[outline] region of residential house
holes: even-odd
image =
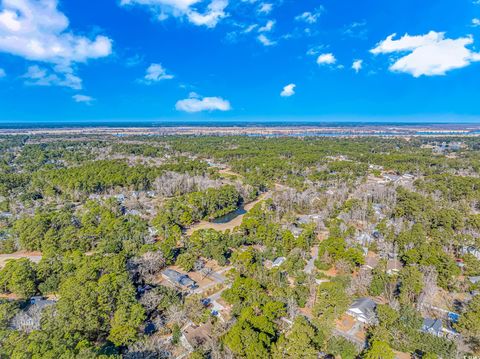
[[[477,248],[473,246],[463,246],[461,250],[461,252],[463,255],[470,254],[477,258],[479,261],[480,259],[480,250]]]
[[[468,277],[468,279],[472,284],[476,284],[480,283],[480,276],[470,276],[472,277]]]
[[[286,258],[284,257],[279,257],[275,259],[272,263],[272,268],[276,267],[280,267],[286,260]]]
[[[375,310],[376,306],[375,302],[369,298],[363,297],[365,298],[360,298],[354,301],[350,308],[347,310],[347,314],[353,317],[358,321],[367,324],[371,324],[375,322],[376,318]]]
[[[403,266],[403,265],[398,259],[394,258],[393,259],[389,259],[387,262],[387,266],[386,271],[388,275],[391,275],[398,274]]]
[[[377,267],[379,263],[379,258],[377,254],[373,252],[369,252],[367,256],[365,258],[365,263],[364,267],[371,270]]]
[[[169,281],[174,285],[191,289],[195,289],[197,286],[196,282],[193,280],[187,275],[171,269],[166,269],[162,272],[162,276]]]
[[[425,318],[424,318],[422,326],[422,332],[434,335],[440,337],[444,336],[443,335],[443,324],[441,319]]]

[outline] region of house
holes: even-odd
[[[386,271],[388,275],[391,275],[398,274],[403,266],[401,262],[397,259],[395,258],[393,259],[389,259],[387,262],[387,266]]]
[[[377,267],[379,263],[379,259],[377,255],[375,253],[371,252],[369,252],[367,256],[365,258],[365,263],[364,267],[371,270]]]
[[[464,255],[470,254],[472,255],[479,260],[480,260],[480,250],[475,247],[471,246],[463,246],[461,250],[461,253]]]
[[[468,279],[472,284],[476,284],[480,283],[480,276],[470,276],[472,277],[468,277]]]
[[[173,284],[178,286],[185,287],[191,289],[195,289],[197,286],[196,282],[194,281],[187,275],[171,269],[166,269],[162,272],[162,276]]]
[[[279,257],[275,259],[272,264],[272,268],[275,267],[280,267],[286,260],[286,258],[284,257]]]
[[[443,324],[441,319],[424,318],[422,326],[422,332],[434,335],[439,337],[443,336]]]
[[[350,308],[347,310],[347,314],[353,317],[358,321],[367,324],[371,324],[375,322],[376,316],[375,312],[376,304],[374,301],[369,298],[363,297],[365,298],[360,298],[354,301]]]
[[[302,215],[298,217],[296,221],[299,225],[312,223],[320,223],[318,222],[322,221],[322,216],[318,214],[313,214],[311,215]]]
[[[392,182],[395,183],[399,181],[400,180],[400,176],[391,174],[385,174],[383,175],[384,179],[388,182]]]

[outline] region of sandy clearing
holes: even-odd
[[[26,258],[30,260],[35,263],[41,262],[40,261],[42,257],[42,256],[41,252],[34,252],[20,251],[15,253],[7,254],[0,254],[0,268],[3,268],[8,260],[13,260],[22,258]]]

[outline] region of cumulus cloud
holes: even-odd
[[[176,110],[191,113],[206,111],[227,111],[231,110],[230,102],[219,97],[202,97],[195,93],[190,93],[189,98],[180,100],[176,103]]]
[[[276,41],[273,41],[269,39],[266,35],[262,34],[260,34],[257,38],[259,42],[260,42],[265,46],[273,46],[277,44]]]
[[[44,86],[57,86],[68,87],[79,91],[82,87],[82,80],[77,76],[76,76],[71,68],[61,68],[58,65],[54,71],[48,69],[37,65],[32,66],[28,67],[27,72],[22,76],[25,80],[25,84],[29,85]]]
[[[266,15],[270,13],[273,9],[273,4],[269,3],[261,3],[258,9],[258,11],[260,14],[264,14]]]
[[[415,36],[411,36],[407,34],[396,40],[396,34],[392,34],[378,44],[371,52],[376,55],[381,54],[399,54],[400,57],[394,58],[392,65],[388,68],[394,72],[401,72],[410,74],[414,77],[444,75],[449,71],[465,67],[474,62],[480,61],[480,53],[475,52],[468,48],[474,41],[472,36],[468,36],[455,39],[450,39],[445,37],[445,33],[441,32],[430,31],[428,34]]]
[[[472,25],[473,27],[477,27],[480,26],[480,19],[478,18],[473,18],[472,21]]]
[[[198,11],[195,7],[197,5],[205,5],[204,0],[121,0],[120,3],[122,6],[135,5],[139,5],[146,6],[150,11],[156,15],[157,19],[161,21],[166,19],[171,16],[181,18],[185,18],[191,23],[198,26],[205,26],[209,28],[212,28],[216,26],[220,20],[228,16],[225,10],[228,5],[228,0],[211,0],[208,4],[203,12]]]
[[[292,83],[285,86],[280,94],[280,96],[285,97],[289,97],[294,95],[295,93],[295,89],[296,85]]]
[[[325,10],[323,6],[321,6],[312,12],[305,12],[295,17],[296,22],[297,21],[301,21],[305,22],[309,24],[313,24],[316,23]]]
[[[276,22],[273,20],[268,20],[265,26],[259,28],[258,31],[259,32],[270,32],[273,28],[274,27]]]
[[[336,59],[334,55],[331,53],[326,53],[318,56],[317,60],[317,64],[320,65],[331,65],[336,63]]]
[[[83,103],[89,105],[95,100],[95,99],[91,97],[86,95],[77,94],[73,96],[72,95],[73,100],[78,103]]]
[[[2,78],[6,76],[6,73],[4,69],[0,68],[0,78]]]
[[[152,63],[147,69],[143,81],[148,84],[150,84],[154,82],[158,82],[164,80],[172,79],[175,77],[172,75],[167,73],[166,69],[160,64]]]
[[[69,28],[69,19],[57,9],[57,0],[2,0],[0,7],[0,51],[22,57],[28,60],[53,64],[55,72],[60,72],[59,76],[67,78],[74,76],[72,66],[76,63],[84,63],[91,59],[96,59],[108,56],[112,53],[112,41],[108,37],[101,35],[91,38],[74,34]],[[64,81],[57,81],[58,85]]]
[[[362,69],[363,64],[363,60],[359,59],[356,60],[355,59],[352,65],[352,69],[357,73]]]

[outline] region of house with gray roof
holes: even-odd
[[[193,280],[187,275],[171,269],[166,269],[162,272],[162,276],[174,285],[183,287],[191,289],[195,289],[197,286],[195,281]]]
[[[439,337],[443,336],[443,324],[441,319],[425,318],[424,318],[422,326],[422,332],[434,335]]]
[[[354,301],[353,303],[347,311],[347,314],[355,318],[356,320],[366,324],[371,324],[375,322],[376,318],[375,310],[376,308],[376,303],[372,299],[364,297],[365,298],[360,298]]]
[[[468,279],[472,284],[476,284],[480,283],[480,276],[470,276],[472,277],[468,277]]]
[[[275,259],[272,264],[272,267],[280,267],[286,260],[286,258],[284,257],[279,257]]]

